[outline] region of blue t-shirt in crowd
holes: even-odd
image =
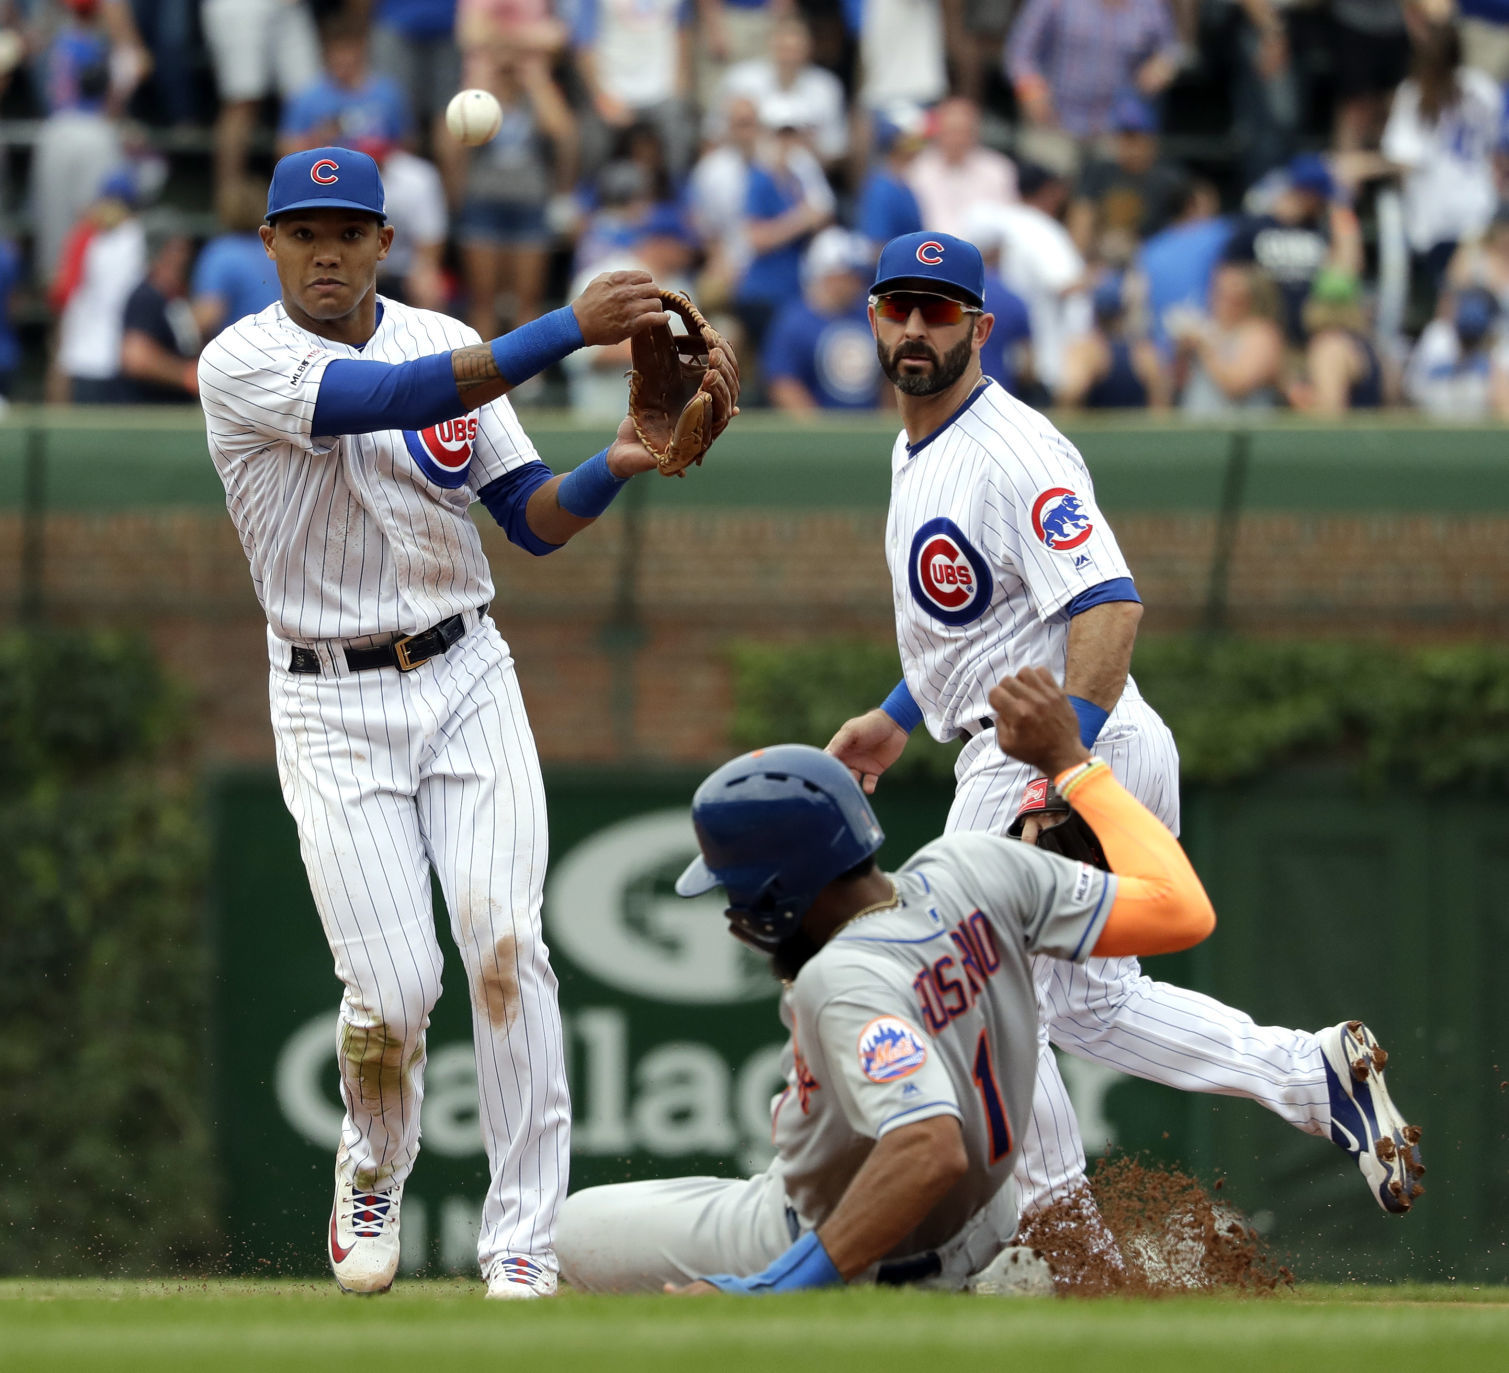
[[[81,90],[83,73],[90,70],[107,68],[109,61],[109,39],[102,31],[67,27],[56,35],[46,52],[45,63],[46,100],[49,114],[72,110],[96,112],[104,108],[106,93],[102,83],[98,94],[86,97]]]
[[[803,299],[791,299],[776,315],[767,335],[761,365],[768,380],[785,376],[801,383],[819,406],[826,409],[870,409],[877,404],[882,378],[864,301],[861,297],[848,310],[836,315],[822,315]]]
[[[225,234],[210,240],[201,251],[195,265],[190,294],[195,298],[206,295],[217,296],[226,302],[227,312],[219,327],[223,328],[245,316],[257,313],[280,298],[280,289],[274,263],[267,258],[259,236],[255,234]]]
[[[10,315],[10,296],[20,281],[22,260],[15,243],[7,239],[0,239],[0,381],[16,370],[20,361],[20,346]]]
[[[1164,314],[1171,306],[1186,305],[1203,311],[1206,306],[1211,276],[1227,245],[1233,226],[1227,218],[1215,218],[1182,225],[1173,225],[1148,239],[1141,249],[1138,264],[1146,279],[1148,287],[1149,335],[1165,350],[1171,343],[1165,327]]]
[[[754,256],[748,264],[737,294],[740,300],[778,304],[801,296],[801,259],[808,239],[804,237],[768,252]],[[746,205],[747,216],[752,219],[773,219],[798,205],[803,197],[795,181],[784,177],[778,178],[764,167],[754,166],[749,171]]]
[[[357,89],[348,89],[323,76],[285,104],[279,126],[281,135],[307,135],[329,122],[336,124],[338,141],[348,144],[360,141],[400,142],[408,134],[410,121],[406,97],[397,83],[385,75],[371,74]]]
[[[861,188],[856,209],[856,229],[874,244],[883,244],[895,237],[921,231],[924,227],[918,203],[910,187],[888,171],[874,170],[866,178]]]
[[[413,39],[430,39],[450,33],[454,29],[457,0],[379,0],[375,16],[378,23]]]
[[[1030,315],[1025,301],[1007,286],[990,270],[985,275],[984,310],[995,317],[992,332],[980,355],[982,371],[1013,394],[1017,393],[1018,376],[1013,355],[1016,345],[1031,338]]]

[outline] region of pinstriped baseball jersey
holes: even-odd
[[[961,1120],[969,1172],[894,1254],[914,1253],[943,1245],[1002,1188],[1017,1161],[1016,1141],[1029,1116],[1037,1058],[1037,1005],[1029,955],[1036,953],[1083,961],[1100,935],[1115,895],[1114,876],[992,835],[960,834],[940,838],[919,851],[894,877],[900,903],[845,925],[801,970],[788,996],[793,1050],[787,1093],[778,1100],[772,1128],[789,1197],[805,1220],[816,1226],[826,1220],[876,1141],[893,1129],[943,1114]]]
[[[297,327],[280,302],[227,328],[208,345],[199,362],[199,382],[211,451],[270,626],[282,640],[306,641],[416,632],[491,600],[494,588],[477,532],[466,512],[482,486],[538,456],[506,398],[420,432],[391,430],[333,438],[310,433],[320,381],[332,358],[356,358],[396,363],[477,343],[477,333],[447,316],[380,298],[377,331],[361,349],[322,338]]]
[[[1025,666],[1048,664],[1061,672],[1067,648],[1067,602],[1104,581],[1131,576],[1114,536],[1095,502],[1091,479],[1080,453],[1048,421],[987,378],[945,426],[913,446],[901,432],[892,454],[893,486],[885,541],[904,677],[931,734],[942,740],[955,736],[961,726],[991,714],[986,695],[996,680]]]

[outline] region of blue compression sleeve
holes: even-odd
[[[450,353],[437,353],[395,365],[363,359],[336,358],[329,362],[320,382],[310,433],[319,436],[335,436],[373,432],[387,429],[420,430],[466,413],[468,408],[460,399],[455,382]]]
[[[530,496],[554,475],[544,462],[532,461],[481,487],[478,497],[512,543],[537,556],[549,554],[561,546],[544,541],[530,529],[527,519],[527,506]]]
[[[753,1295],[792,1291],[808,1288],[840,1284],[843,1280],[816,1233],[812,1231],[805,1234],[761,1272],[746,1278],[727,1275],[710,1276],[704,1279],[725,1293]]]
[[[922,721],[922,715],[903,678],[891,692],[880,707],[895,723],[909,733]]]
[[[511,384],[516,386],[586,345],[580,326],[572,308],[568,305],[531,321],[491,341],[490,346],[494,360],[503,376]]]
[[[1087,590],[1066,603],[1064,608],[1068,617],[1072,618],[1097,605],[1112,602],[1135,602],[1141,604],[1141,599],[1130,577],[1111,579]]]
[[[594,518],[602,514],[627,482],[628,478],[616,478],[607,465],[607,449],[605,448],[578,466],[565,476],[557,490],[557,499],[562,509],[580,518]]]
[[[1081,741],[1087,749],[1093,745],[1108,717],[1108,712],[1098,705],[1084,698],[1070,695],[1068,699],[1075,712],[1079,722]]]

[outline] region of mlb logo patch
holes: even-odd
[[[925,613],[942,623],[955,626],[969,623],[984,614],[989,605],[993,587],[993,580],[986,562],[953,521],[946,518],[936,518],[923,524],[914,536],[909,555],[909,582],[914,600]]]
[[[858,1043],[858,1056],[861,1070],[869,1081],[883,1084],[899,1081],[919,1070],[926,1062],[928,1050],[918,1033],[904,1021],[895,1016],[882,1016],[870,1022],[861,1033]]]
[[[455,489],[465,482],[478,429],[478,421],[476,415],[466,415],[436,424],[422,431],[403,431],[405,444],[411,456],[429,481],[442,487]]]
[[[1049,488],[1037,497],[1032,508],[1032,523],[1036,535],[1045,546],[1054,551],[1069,551],[1082,545],[1093,533],[1093,525],[1084,510],[1083,501],[1071,488]]]

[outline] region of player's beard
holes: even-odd
[[[819,946],[799,927],[784,940],[779,943],[771,954],[771,970],[775,977],[782,982],[792,982],[801,969],[818,951]]]
[[[942,356],[928,344],[920,341],[903,341],[888,355],[877,337],[877,355],[884,374],[903,393],[914,396],[928,396],[944,391],[958,380],[969,364],[972,352],[972,337],[967,335]],[[909,357],[925,358],[933,363],[933,370],[929,373],[904,373],[899,368],[900,360]]]

